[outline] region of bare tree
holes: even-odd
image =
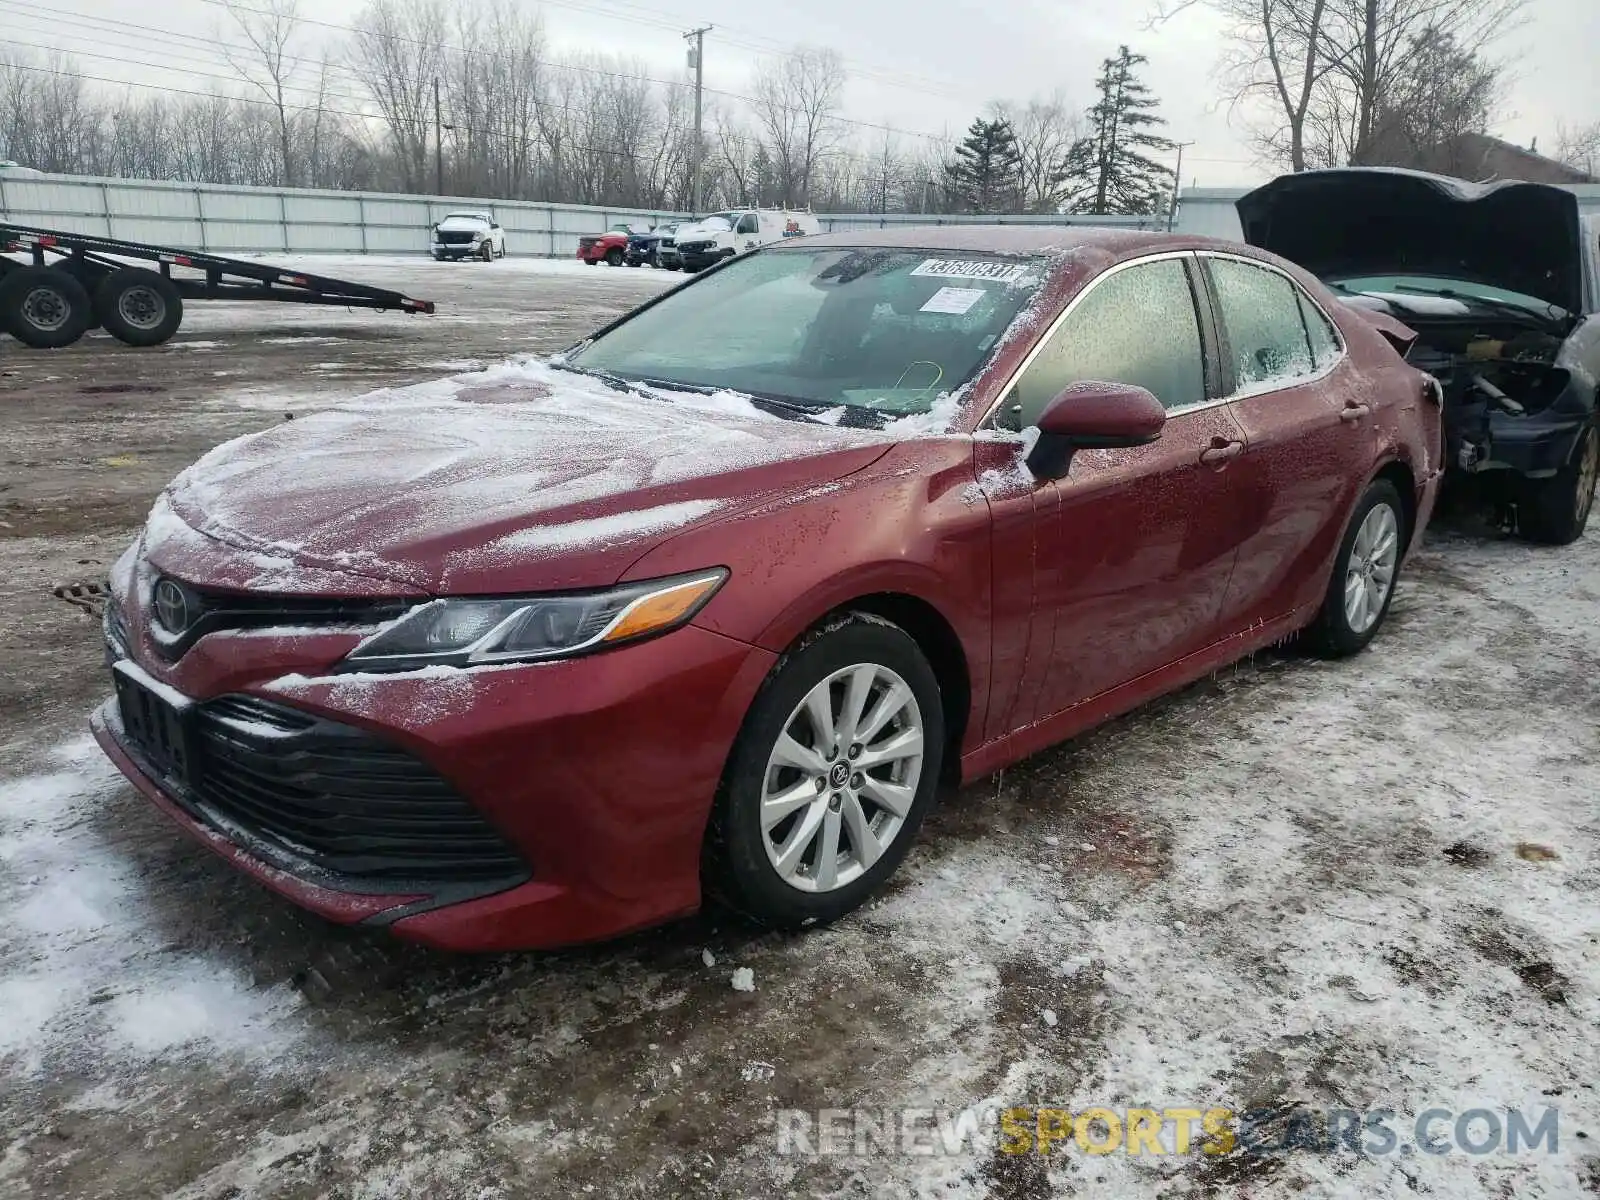
[[[1404,90],[1422,52],[1436,39],[1450,38],[1456,47],[1484,48],[1517,24],[1527,0],[1159,0],[1154,20],[1158,24],[1190,8],[1205,6],[1227,22],[1229,45],[1219,66],[1237,104],[1264,104],[1268,114],[1257,133],[1263,152],[1297,171],[1309,166],[1369,162],[1378,152],[1377,138],[1379,117],[1394,106],[1393,95]]]
[[[446,62],[444,46],[448,12],[442,0],[376,0],[357,18],[350,54],[351,68],[373,97],[389,133],[402,185],[408,190],[423,191],[428,177],[428,150],[434,122],[434,82],[445,74]]]
[[[1589,125],[1574,127],[1559,126],[1554,157],[1559,161],[1594,178],[1600,178],[1600,120]]]
[[[263,95],[273,108],[276,118],[282,177],[286,186],[295,186],[298,177],[292,151],[293,106],[287,94],[293,90],[292,80],[300,60],[289,52],[300,26],[297,0],[260,0],[248,6],[229,0],[224,0],[224,6],[234,25],[248,44],[248,50],[238,49],[225,39],[220,39],[224,56],[230,66]]]
[[[1409,70],[1384,96],[1372,124],[1364,160],[1370,164],[1402,166],[1455,175],[1472,172],[1464,135],[1486,130],[1498,93],[1498,69],[1469,49],[1461,47],[1451,35],[1427,31],[1418,38]]]
[[[1014,132],[1019,159],[1019,189],[1023,203],[1030,212],[1049,213],[1058,211],[1068,196],[1066,181],[1066,158],[1072,147],[1085,133],[1081,114],[1069,105],[1062,90],[1044,99],[1033,99],[1024,104],[999,102],[992,106],[994,115],[1008,123]]]
[[[777,179],[782,204],[797,206],[809,204],[812,181],[821,160],[839,145],[844,131],[839,117],[846,74],[837,51],[802,46],[779,60],[764,62],[757,72],[753,90],[756,116],[765,136],[766,146]]]

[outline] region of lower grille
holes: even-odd
[[[527,865],[505,839],[445,780],[413,755],[364,731],[253,697],[227,696],[199,705],[194,717],[195,767],[189,788],[192,803],[227,834],[237,830],[264,847],[333,874],[391,882],[472,883],[528,875]]]

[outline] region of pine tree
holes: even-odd
[[[1172,180],[1170,170],[1141,152],[1171,150],[1174,144],[1153,131],[1166,120],[1155,113],[1159,103],[1135,74],[1135,69],[1148,61],[1123,45],[1116,57],[1105,59],[1096,85],[1101,99],[1087,111],[1091,133],[1074,144],[1067,158],[1068,185],[1071,189],[1070,205],[1075,211],[1099,214],[1146,214],[1160,212]]]
[[[947,188],[951,204],[956,211],[982,213],[1013,211],[1018,207],[1021,162],[1014,131],[1005,119],[986,120],[979,118],[970,126],[966,137],[956,149],[956,158],[946,166]]]

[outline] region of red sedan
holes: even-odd
[[[336,921],[369,923],[441,947],[488,950],[600,939],[695,910],[708,889],[759,923],[788,928],[835,919],[864,902],[901,863],[940,784],[977,778],[1292,634],[1329,656],[1359,652],[1383,624],[1404,558],[1430,517],[1442,465],[1437,386],[1402,359],[1411,334],[1390,318],[1345,306],[1310,275],[1266,253],[1228,243],[1124,231],[968,227],[831,234],[740,256],[618,321],[551,362],[508,366],[440,388],[297,420],[216,449],[171,484],[114,574],[106,637],[117,694],[93,718],[102,747],[147,796],[191,833],[270,888]]]

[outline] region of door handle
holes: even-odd
[[[1340,414],[1340,419],[1348,423],[1352,423],[1360,420],[1371,413],[1371,406],[1364,403],[1349,400]]]
[[[1212,466],[1223,466],[1244,452],[1245,447],[1242,441],[1224,439],[1216,436],[1207,448],[1203,449],[1200,454],[1200,461],[1204,464]]]

